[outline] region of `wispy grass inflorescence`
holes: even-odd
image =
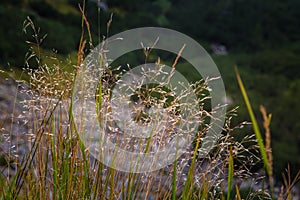
[[[230,154],[233,158],[235,163],[233,176],[234,180],[245,180],[252,177],[251,168],[260,160],[256,155],[258,149],[255,144],[249,148],[248,144],[253,143],[254,137],[245,137],[241,142],[234,142],[230,133],[240,127],[230,127],[230,116],[224,127],[224,136],[220,138],[213,151],[204,158],[196,156],[201,144],[201,140],[209,127],[206,125],[211,115],[209,110],[204,110],[204,100],[208,100],[206,81],[200,81],[184,87],[184,91],[175,97],[172,91],[167,91],[165,85],[154,85],[146,86],[141,84],[137,89],[132,92],[132,109],[131,114],[133,121],[142,124],[146,124],[155,119],[156,113],[149,112],[150,108],[158,105],[168,113],[167,118],[162,118],[157,126],[161,134],[155,134],[148,143],[149,139],[134,138],[125,136],[114,126],[108,126],[110,140],[116,142],[122,147],[131,151],[152,152],[164,147],[174,135],[172,127],[179,123],[180,114],[181,100],[189,92],[195,93],[200,97],[195,105],[200,110],[196,113],[199,117],[200,127],[195,137],[198,138],[176,162],[158,171],[138,174],[121,172],[105,166],[90,155],[87,147],[83,145],[72,122],[70,94],[74,74],[66,71],[60,73],[62,69],[57,65],[50,66],[44,65],[37,69],[30,71],[30,77],[31,90],[26,92],[31,94],[32,99],[25,102],[28,109],[28,124],[30,131],[35,137],[30,140],[31,150],[22,162],[18,163],[18,172],[15,178],[12,178],[9,188],[2,190],[5,197],[19,198],[19,194],[26,194],[28,198],[38,196],[42,199],[70,198],[121,199],[140,199],[144,197],[151,199],[187,198],[221,198],[225,193],[227,187],[228,159]],[[103,109],[110,110],[111,86],[117,83],[122,74],[120,68],[112,69],[107,67],[102,78],[103,93],[102,97]],[[151,74],[151,78],[155,77],[153,73],[162,73],[163,69],[155,71],[146,71],[144,75]],[[108,112],[107,120],[111,120],[111,113]],[[185,187],[187,180],[190,187]],[[120,116],[126,111],[120,111]],[[239,181],[234,183],[240,185]]]

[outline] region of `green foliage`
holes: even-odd
[[[271,74],[276,75],[281,75],[286,77],[292,80],[297,79],[300,77],[300,73],[299,69],[300,63],[299,54],[293,51],[288,49],[282,48],[283,49],[271,50],[266,50],[262,52],[257,53],[253,58],[250,64],[250,66],[261,73],[265,73],[271,75]]]
[[[299,123],[300,113],[299,114],[300,106],[299,102],[300,94],[300,80],[295,80],[288,85],[281,93],[282,97],[273,103],[278,106],[274,108],[277,114],[275,118],[275,115],[272,123],[277,124],[272,127],[276,131],[276,135],[274,135],[274,145],[273,149],[274,155],[274,162],[278,164],[277,168],[275,168],[275,173],[281,178],[279,171],[287,167],[287,163],[290,163],[292,169],[293,175],[296,173],[299,168],[300,164],[299,154],[300,150],[299,145],[300,144],[299,135],[300,121]]]
[[[0,8],[0,17],[1,21],[0,36],[0,64],[6,65],[9,63],[14,66],[18,66],[19,67],[23,65],[24,61],[24,57],[26,53],[27,49],[25,43],[25,38],[22,32],[22,24],[24,20],[29,13],[16,8],[9,5],[2,5]],[[14,24],[14,26],[11,25]]]
[[[193,36],[194,38],[203,39],[213,42],[225,43],[231,49],[252,51],[268,47],[272,47],[299,40],[300,30],[296,22],[299,17],[299,9],[300,5],[299,1],[294,0],[284,1],[261,1],[259,0],[245,1],[234,0],[230,1],[211,1],[207,0],[201,1],[191,1],[179,0],[174,2],[172,12],[168,13],[168,18],[173,20],[172,27],[178,30]]]
[[[79,36],[80,38],[80,15],[64,14],[60,13],[50,5],[43,1],[40,2],[34,1],[25,6],[31,9],[23,9],[21,5],[17,6],[13,4],[4,4],[0,6],[1,27],[0,30],[0,64],[5,65],[9,64],[21,68],[24,66],[25,59],[25,55],[30,46],[25,41],[33,41],[32,32],[29,31],[26,36],[22,31],[23,27],[23,23],[27,16],[31,16],[34,22],[40,26],[41,35],[47,34],[47,39],[43,44],[43,48],[51,50],[55,49],[62,54],[68,54],[76,50]]]

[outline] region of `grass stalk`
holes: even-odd
[[[172,185],[172,200],[176,200],[176,196],[177,182],[176,184],[177,176],[177,159],[175,159],[174,164],[173,170]]]
[[[261,154],[265,169],[266,169],[268,175],[271,176],[271,168],[269,164],[267,155],[260,130],[256,119],[250,102],[245,88],[241,78],[238,71],[238,69],[236,66],[235,71],[238,83],[239,86],[243,97],[252,123],[254,132],[259,146],[260,154]]]
[[[263,122],[263,126],[265,130],[265,136],[266,140],[265,145],[268,161],[270,167],[269,182],[272,195],[273,197],[274,195],[274,189],[273,172],[273,159],[271,145],[271,134],[270,127],[271,119],[272,115],[271,114],[267,115],[267,113],[265,107],[261,105],[260,108],[261,114],[262,112]]]
[[[233,180],[234,168],[233,158],[232,151],[232,146],[230,146],[229,162],[227,163],[229,163],[228,170],[228,185],[227,200],[230,200],[231,194],[232,184]]]
[[[241,200],[242,199],[240,193],[238,186],[239,185],[235,185],[236,193],[236,198],[237,200]]]

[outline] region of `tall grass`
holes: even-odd
[[[245,136],[242,141],[236,141],[232,133],[244,131],[241,128],[245,123],[232,127],[231,120],[235,115],[235,109],[228,112],[226,122],[224,126],[223,135],[215,145],[212,152],[203,158],[198,156],[198,151],[201,147],[202,141],[209,127],[205,123],[211,116],[211,111],[199,106],[199,110],[201,125],[191,146],[187,147],[187,152],[171,164],[160,170],[144,173],[127,173],[105,166],[91,155],[88,148],[80,139],[78,130],[73,121],[72,104],[71,100],[72,88],[78,70],[84,58],[85,43],[84,36],[84,26],[90,29],[84,14],[84,5],[81,9],[82,15],[82,33],[78,53],[77,65],[73,67],[73,71],[65,70],[59,61],[50,66],[43,62],[43,56],[40,52],[40,40],[36,38],[32,49],[32,53],[27,59],[36,59],[38,66],[34,71],[30,68],[25,69],[30,77],[29,84],[31,90],[24,91],[31,95],[31,100],[23,103],[27,109],[26,115],[28,131],[28,143],[30,150],[22,159],[14,160],[16,167],[16,174],[9,176],[0,175],[0,195],[2,199],[117,199],[226,199],[250,199],[256,197],[264,198],[269,196],[267,192],[258,194],[250,188],[250,192],[242,197],[239,187],[242,180],[249,180],[254,175],[252,170],[261,160],[257,156],[260,151],[267,170],[269,169],[265,151],[260,135],[255,128],[256,138],[252,135]],[[109,86],[117,80],[122,74],[115,73],[119,69],[113,69],[108,66],[104,70],[96,96],[98,103],[97,111],[102,115],[106,100],[110,97]],[[138,94],[143,104],[153,103],[153,93],[161,92],[165,95],[172,95],[162,89],[164,85],[153,86],[146,99],[142,84]],[[189,85],[194,89],[189,91],[201,96],[208,93],[207,81],[200,81]],[[160,140],[151,137],[144,141],[142,151],[147,152],[152,150],[154,144]],[[177,110],[181,105],[177,103],[164,102],[166,108],[173,112]],[[38,32],[34,25],[32,20],[28,20],[25,27],[31,27],[37,37]],[[147,116],[134,114],[141,123],[147,121]],[[116,132],[110,135],[112,140],[119,139]],[[290,186],[296,184],[287,179],[286,184]],[[203,99],[199,98],[197,104],[202,105]],[[171,120],[176,124],[176,113]],[[137,143],[130,140],[131,148]],[[259,137],[259,147],[255,144]],[[235,185],[235,196],[233,190],[233,185]],[[246,93],[242,86],[244,97]],[[92,41],[88,30],[91,45]],[[290,188],[287,186],[289,195]]]

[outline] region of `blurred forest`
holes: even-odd
[[[281,174],[289,162],[294,173],[300,169],[300,35],[300,0],[263,0],[169,0],[107,0],[102,2],[100,18],[99,18],[97,0],[86,0],[86,14],[90,23],[95,47],[98,43],[99,19],[100,19],[100,35],[107,35],[106,24],[113,12],[113,21],[108,33],[108,36],[133,28],[148,26],[157,26],[169,28],[179,31],[197,40],[212,56],[222,75],[228,95],[233,102],[231,107],[239,106],[238,117],[234,119],[234,124],[246,120],[250,121],[237,84],[234,72],[234,65],[238,66],[243,79],[258,120],[262,122],[261,116],[259,112],[259,105],[264,104],[269,112],[273,114],[271,126],[272,142],[272,148],[274,156],[274,168],[276,177],[281,179]],[[70,58],[76,60],[76,54],[81,33],[81,14],[77,5],[82,5],[82,0],[1,0],[0,5],[0,69],[5,70],[23,68],[26,54],[30,48],[26,41],[33,39],[30,35],[23,32],[23,23],[28,15],[40,29],[40,35],[48,34],[42,44],[43,51],[50,54],[55,50],[60,58]],[[221,45],[226,48],[225,55],[217,55],[212,49],[212,44]],[[236,133],[242,138],[250,129],[242,133]],[[189,71],[185,72],[189,77]]]

